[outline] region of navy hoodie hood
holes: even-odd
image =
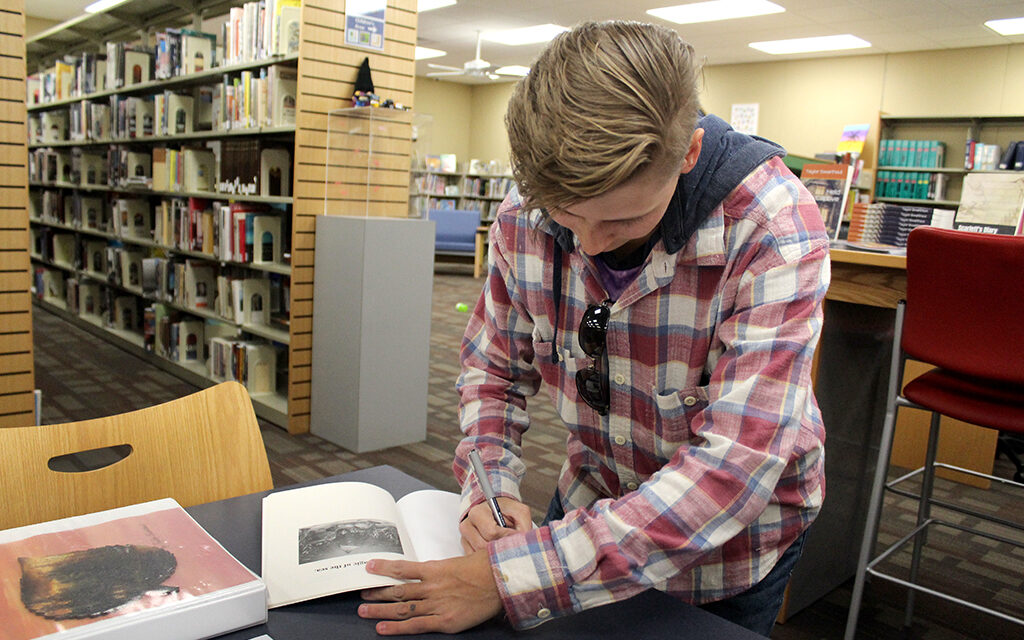
[[[775,143],[762,138],[739,133],[719,117],[705,114],[697,123],[697,128],[704,128],[704,133],[700,155],[693,170],[679,176],[676,189],[660,225],[660,231],[667,253],[674,254],[683,248],[691,236],[716,207],[756,168],[774,156],[785,156],[785,150]],[[551,231],[561,249],[570,253],[574,251],[573,235],[570,230],[551,221]]]
[[[785,156],[785,150],[773,142],[738,132],[717,116],[705,115],[698,120],[697,127],[704,129],[701,151],[697,162],[691,171],[679,176],[675,192],[661,221],[659,230],[667,252],[672,255],[682,249],[693,234],[719,204],[756,168],[774,156]],[[562,283],[563,252],[572,253],[575,249],[572,231],[549,219],[555,240],[553,260],[554,330],[557,335]],[[552,363],[557,363],[557,354],[552,351]]]

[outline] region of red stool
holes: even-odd
[[[911,626],[915,592],[920,591],[1023,625],[1024,620],[964,598],[917,584],[922,548],[927,542],[927,528],[938,525],[956,528],[1021,547],[1020,541],[966,527],[931,516],[933,504],[1024,532],[1024,525],[932,497],[935,468],[946,468],[1024,489],[1023,484],[935,461],[941,415],[1000,431],[1004,434],[1024,434],[1024,237],[998,236],[921,227],[910,233],[907,248],[907,299],[898,305],[886,414],[845,635],[846,640],[854,638],[867,575],[893,581],[908,588],[905,625]],[[919,408],[931,412],[931,423],[924,467],[886,483],[896,415],[899,407]],[[920,500],[916,528],[872,559],[885,489]],[[876,565],[910,541],[913,546],[909,581],[883,572]],[[908,357],[937,367],[900,387],[905,362]],[[909,493],[895,486],[916,475],[922,475],[921,494]]]

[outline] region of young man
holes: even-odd
[[[768,635],[805,534],[824,500],[823,428],[809,377],[829,278],[827,238],[814,200],[781,161],[781,147],[737,133],[715,116],[699,117],[693,50],[672,30],[632,22],[586,23],[552,41],[511,97],[506,118],[518,191],[508,195],[492,228],[489,276],[464,338],[459,393],[463,440],[456,451],[455,473],[464,486],[463,558],[428,564],[373,562],[370,570],[420,582],[368,592],[367,599],[398,601],[360,606],[361,616],[386,619],[377,629],[384,634],[465,629],[501,612],[519,629],[656,588]],[[525,471],[520,444],[529,423],[525,402],[543,382],[568,429],[567,457],[545,525],[534,528],[517,489]],[[466,460],[471,449],[479,451],[510,526],[497,527]]]

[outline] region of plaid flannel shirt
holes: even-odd
[[[529,423],[525,401],[544,384],[568,430],[567,457],[557,486],[567,513],[565,519],[488,544],[494,574],[509,622],[522,629],[558,616],[624,599],[653,587],[695,604],[727,598],[758,583],[819,512],[824,495],[824,429],[811,386],[811,365],[822,322],[822,303],[829,281],[828,242],[815,201],[777,157],[750,173],[708,217],[680,252],[668,254],[659,240],[640,274],[611,307],[606,349],[611,398],[610,415],[602,417],[580,400],[573,377],[592,362],[578,346],[577,330],[586,307],[607,297],[591,259],[578,249],[569,254],[561,291],[552,291],[552,254],[555,249],[549,221],[535,211],[524,211],[514,190],[504,202],[491,229],[488,278],[463,340],[460,419],[465,438],[457,449],[454,469],[463,489],[464,510],[483,499],[476,482],[468,472],[468,449],[478,449],[497,494],[519,499],[519,483],[525,471],[520,440]],[[556,319],[554,297],[561,296]]]

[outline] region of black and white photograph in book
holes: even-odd
[[[299,565],[331,558],[366,553],[404,553],[397,527],[394,522],[372,519],[357,519],[317,525],[300,529],[298,533]]]

